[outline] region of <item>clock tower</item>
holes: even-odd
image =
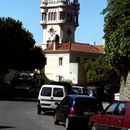
[[[74,42],[75,40],[75,32],[76,28],[79,24],[78,23],[79,7],[80,5],[78,1],[79,0],[41,0],[41,4],[40,5],[42,17],[40,23],[43,29],[43,42],[44,48],[48,47],[54,43],[54,42],[58,40],[59,43],[70,42]]]

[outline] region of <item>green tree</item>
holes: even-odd
[[[40,48],[35,46],[35,41],[33,38],[33,37],[32,33],[31,33],[23,27],[22,22],[18,21],[20,20],[15,20],[11,18],[6,18],[2,17],[1,19],[0,17],[0,61],[0,68],[12,69],[21,70],[32,70],[36,68],[38,69],[43,67],[45,64],[45,58],[43,53],[41,49]]]
[[[88,83],[86,84],[98,85],[113,84],[118,84],[120,79],[120,77],[118,71],[113,67],[106,61],[106,57],[105,56],[101,56],[97,58],[98,59],[88,61],[84,66],[85,79],[84,80]]]
[[[130,59],[130,22],[130,1],[128,0],[108,0],[108,4],[106,8],[103,11],[104,16],[105,14],[105,19],[104,30],[105,34],[104,36],[106,44],[105,45],[105,52],[108,58],[109,62],[113,65],[120,71],[122,76],[126,77],[129,69]]]
[[[105,52],[107,56],[107,60],[114,66],[119,70],[122,78],[121,79],[120,98],[123,99],[130,99],[130,97],[127,95],[130,95],[129,91],[130,87],[129,86],[128,73],[130,69],[130,0],[106,0],[108,1],[108,5],[107,6],[103,11],[103,13],[105,16],[104,33],[105,31],[104,39],[105,37]]]

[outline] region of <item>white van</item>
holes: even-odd
[[[56,102],[60,102],[67,94],[66,89],[65,90],[64,86],[60,85],[54,85],[46,84],[42,86],[39,92],[37,106],[37,114],[41,114],[41,111],[46,112],[44,111],[48,111],[52,110],[50,111],[55,111],[56,107],[57,107]]]

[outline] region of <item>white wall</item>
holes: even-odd
[[[47,59],[47,65],[45,67],[45,74],[47,77],[48,78],[51,80],[59,81],[59,77],[57,76],[63,76],[63,80],[62,78],[63,81],[69,80],[73,82],[74,83],[78,83],[78,63],[69,63],[70,59],[70,57],[69,53],[65,53],[59,54],[55,53],[57,54],[47,54],[45,55]],[[62,57],[63,59],[63,65],[61,66],[59,66],[59,58]]]

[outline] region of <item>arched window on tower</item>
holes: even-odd
[[[54,12],[54,20],[58,19],[57,18],[57,14],[58,13]]]
[[[51,22],[53,19],[53,12],[51,12]]]
[[[49,11],[48,16],[48,21],[52,20],[51,19],[51,13]]]
[[[43,13],[42,16],[42,20],[46,20],[46,13]]]

